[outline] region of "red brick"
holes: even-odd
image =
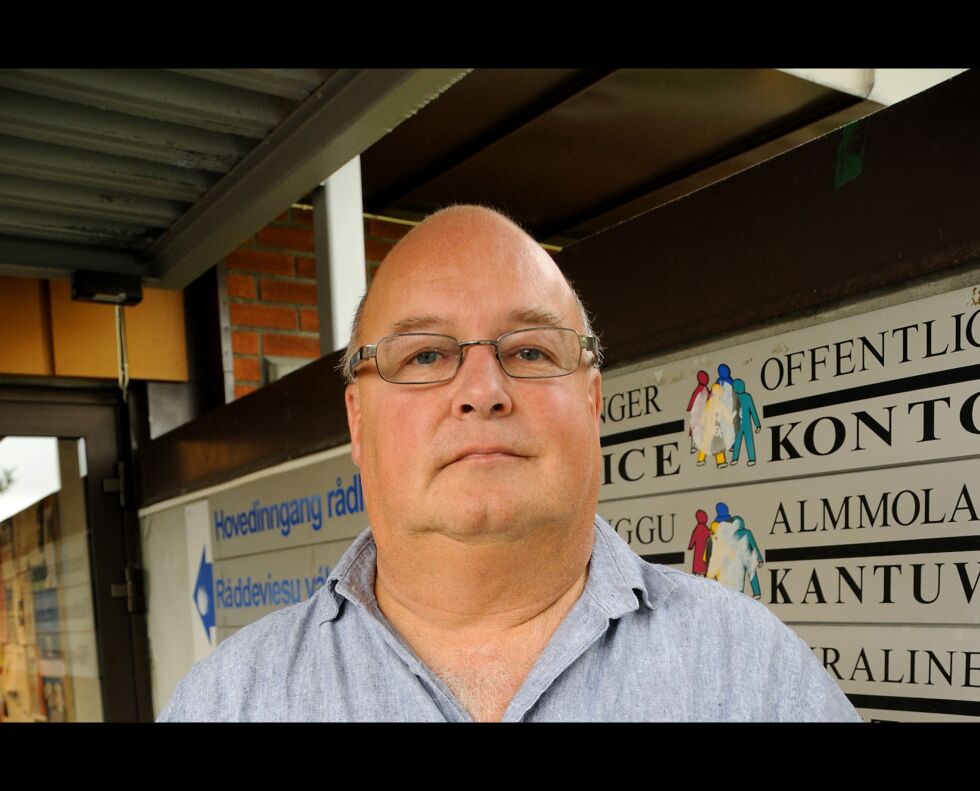
[[[253,250],[241,247],[226,258],[226,265],[228,269],[255,272],[290,275],[294,273],[293,256],[279,253]]]
[[[412,225],[398,223],[375,219],[370,219],[368,223],[368,233],[372,236],[380,237],[384,239],[399,240],[405,236],[413,227]]]
[[[254,332],[244,332],[234,331],[232,334],[232,346],[233,352],[245,354],[258,354],[259,350],[258,334]]]
[[[234,393],[236,399],[255,391],[259,389],[259,387],[254,385],[236,384]]]
[[[365,258],[369,261],[381,262],[394,246],[390,243],[381,241],[374,239],[365,239]]]
[[[296,274],[301,277],[316,278],[316,262],[315,258],[303,256],[296,256]]]
[[[317,309],[300,309],[300,329],[306,331],[319,332],[319,315]]]
[[[232,326],[246,327],[250,326],[286,329],[296,329],[296,312],[295,308],[234,303],[229,306]]]
[[[275,218],[274,222],[278,222],[287,223],[290,221],[290,214],[288,209]]]
[[[256,285],[254,276],[237,274],[229,274],[227,277],[227,288],[229,296],[244,298],[256,298]]]
[[[303,228],[295,228],[280,226],[269,226],[256,233],[257,243],[262,246],[311,252],[315,251],[313,231]]]
[[[233,361],[234,371],[234,376],[236,381],[255,382],[261,381],[261,371],[258,357],[240,357],[236,356]]]
[[[295,223],[310,226],[313,224],[313,211],[309,209],[304,209],[297,207],[292,207],[291,209],[292,221]]]
[[[272,301],[311,305],[317,304],[317,284],[292,281],[263,279],[261,283],[261,293],[262,299]]]
[[[315,336],[266,334],[263,339],[263,347],[265,355],[274,355],[291,357],[316,358],[320,356],[319,343],[319,338]]]

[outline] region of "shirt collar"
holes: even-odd
[[[339,615],[344,599],[369,608],[376,606],[374,591],[377,549],[369,526],[361,532],[343,555],[337,565],[329,576],[316,605],[316,619],[319,624],[333,620]]]
[[[653,611],[659,603],[670,594],[675,586],[656,567],[651,566],[636,554],[605,520],[595,515],[595,539],[586,590],[611,618],[617,618],[642,606]]]
[[[594,522],[595,534],[588,579],[585,590],[611,618],[617,618],[642,606],[652,611],[673,591],[674,585],[656,566],[651,566],[639,557],[605,520],[596,515]],[[369,526],[358,535],[329,576],[325,588],[317,598],[316,615],[318,624],[334,620],[339,614],[345,598],[370,610],[376,606],[374,589],[377,549]]]

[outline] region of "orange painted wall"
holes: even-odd
[[[46,284],[40,280],[6,277],[0,277],[0,373],[48,376],[53,375],[54,369]]]
[[[23,278],[0,278],[0,373],[113,379],[117,377],[115,310],[113,306],[72,301],[70,283],[66,280],[42,281]],[[182,292],[145,289],[143,301],[137,306],[124,308],[130,379],[187,381],[188,376]]]

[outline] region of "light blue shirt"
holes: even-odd
[[[858,714],[806,645],[765,606],[714,581],[645,562],[598,516],[588,578],[584,591],[553,636],[507,708],[503,721],[860,721]],[[226,639],[181,681],[158,721],[473,721],[469,714],[443,682],[420,659],[379,610],[374,594],[376,547],[369,528],[356,538],[322,588],[308,600],[268,615]]]

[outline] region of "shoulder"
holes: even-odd
[[[841,689],[822,666],[806,643],[762,603],[738,591],[733,591],[716,581],[675,569],[648,563],[639,558],[648,589],[669,586],[667,595],[654,602],[653,614],[666,628],[690,662],[707,669],[715,683],[726,689],[734,701],[744,701],[742,712],[747,718],[774,721],[860,721],[859,717]]]
[[[756,642],[803,644],[794,632],[760,602],[740,592],[733,591],[717,581],[669,567],[647,562],[637,557],[642,577],[649,596],[649,609],[675,629],[694,629],[702,638],[737,639],[741,645],[746,639]]]
[[[177,686],[168,704],[158,717],[158,721],[236,721],[260,719],[275,720],[284,718],[285,713],[280,707],[284,701],[288,678],[298,665],[307,664],[316,652],[317,606],[319,597],[333,595],[323,587],[311,599],[271,613],[244,627],[221,642],[210,655],[196,663]]]

